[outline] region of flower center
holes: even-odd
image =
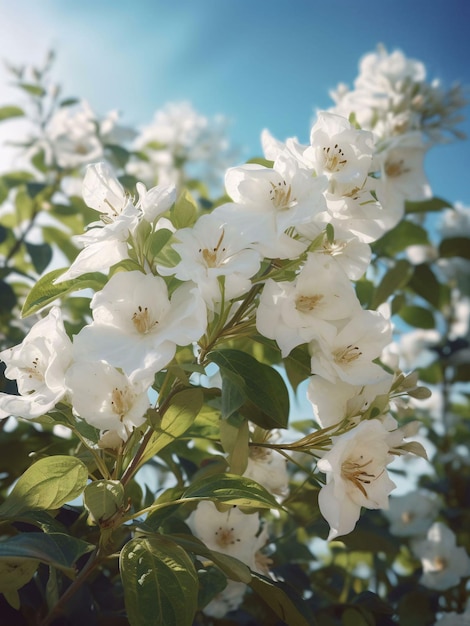
[[[127,389],[122,390],[116,387],[112,390],[111,402],[112,408],[114,413],[119,416],[120,420],[122,421],[124,417],[129,411],[132,405],[133,394]]]
[[[216,542],[220,548],[226,548],[230,545],[234,545],[236,542],[240,542],[240,539],[236,538],[234,528],[223,527],[221,525],[215,532]]]
[[[39,370],[40,362],[39,357],[37,356],[31,361],[31,367],[24,368],[24,370],[27,375],[29,379],[35,379],[43,383],[44,379],[43,373]]]
[[[341,474],[342,478],[351,482],[355,487],[359,489],[364,496],[368,497],[365,485],[368,485],[377,478],[374,473],[369,473],[364,469],[372,463],[372,459],[362,463],[347,459],[341,466]],[[362,455],[358,458],[362,461]]]
[[[139,333],[144,334],[148,333],[158,322],[157,320],[152,320],[149,312],[148,307],[143,307],[139,305],[136,310],[132,316],[132,321],[136,329]]]
[[[433,563],[433,570],[436,572],[440,572],[444,570],[448,567],[448,563],[446,559],[441,556],[438,556],[434,558]]]
[[[401,160],[397,161],[387,161],[385,165],[385,174],[391,178],[395,178],[399,177],[405,173],[410,171],[404,167],[404,162],[402,158]]]
[[[325,236],[322,246],[322,252],[329,255],[334,256],[342,253],[345,248],[347,244],[346,241],[340,241],[334,240],[330,242]]]
[[[335,173],[339,171],[346,165],[347,161],[344,153],[338,144],[335,144],[334,147],[330,146],[326,147],[326,146],[323,147],[324,169],[331,173]]]
[[[249,455],[250,459],[257,461],[266,461],[271,455],[271,451],[269,448],[265,448],[260,446],[250,446],[249,451]]]
[[[309,312],[314,310],[318,304],[323,298],[323,294],[316,294],[311,296],[301,295],[297,297],[295,302],[295,306],[298,311],[305,312]]]
[[[296,198],[292,197],[292,190],[291,185],[287,185],[286,181],[282,180],[277,184],[270,182],[272,188],[269,193],[271,202],[276,209],[280,209],[289,208],[296,202]]]
[[[351,344],[344,348],[340,349],[333,353],[334,361],[339,365],[347,365],[353,362],[359,358],[363,354],[358,347]]]
[[[207,267],[212,268],[216,268],[219,264],[218,255],[219,251],[223,252],[227,251],[225,247],[221,248],[221,246],[224,236],[224,231],[222,231],[217,244],[215,248],[209,248],[199,249],[199,251],[202,255],[204,261]]]
[[[401,515],[401,520],[405,525],[411,523],[414,518],[414,516],[411,512],[407,511],[403,511]]]

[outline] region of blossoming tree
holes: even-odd
[[[338,87],[331,110],[318,112],[305,145],[292,138],[282,141],[263,131],[263,157],[225,169],[223,195],[217,196],[217,167],[231,158],[221,119],[209,121],[186,104],[168,105],[142,133],[121,127],[114,112],[100,120],[86,102],[60,98],[60,89],[49,84],[49,68],[11,68],[28,103],[0,108],[0,119],[25,118],[30,122],[23,169],[0,177],[1,328],[0,436],[2,483],[0,563],[1,613],[25,624],[123,623],[184,626],[218,624],[358,625],[429,624],[463,612],[470,572],[468,519],[469,465],[455,445],[468,443],[468,340],[468,285],[459,266],[469,261],[468,209],[447,209],[444,225],[458,220],[452,233],[425,220],[450,205],[432,195],[423,167],[425,152],[456,129],[464,102],[461,89],[427,82],[423,64],[380,48],[363,59],[354,88]],[[413,478],[423,491],[399,498],[392,495],[408,457],[424,458],[434,447],[433,474]],[[434,358],[408,366],[404,348],[409,328],[420,329],[422,345],[430,345]],[[442,399],[441,415],[433,418],[428,392],[421,379]]]

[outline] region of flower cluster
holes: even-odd
[[[73,238],[80,249],[67,266],[44,274],[31,290],[22,309],[29,315],[53,305],[31,328],[22,342],[0,352],[7,380],[16,381],[17,393],[0,391],[0,419],[18,417],[44,425],[68,426],[81,446],[72,472],[83,473],[82,488],[47,500],[52,511],[82,493],[90,524],[100,528],[99,548],[90,556],[90,570],[112,555],[119,540],[120,564],[127,604],[134,607],[134,588],[148,592],[152,572],[194,596],[200,571],[218,588],[191,600],[187,615],[173,599],[169,608],[187,625],[197,607],[216,619],[239,607],[249,583],[258,592],[276,580],[275,542],[289,553],[289,535],[300,534],[297,518],[290,518],[291,530],[279,537],[280,520],[287,511],[308,525],[320,513],[330,528],[317,531],[331,541],[353,532],[363,509],[384,510],[392,533],[409,540],[415,562],[422,562],[421,585],[439,591],[455,588],[469,573],[469,559],[450,528],[436,519],[443,503],[425,492],[395,499],[389,497],[396,485],[388,469],[393,460],[408,453],[427,458],[423,445],[406,439],[417,436],[419,408],[406,398],[427,399],[428,390],[418,386],[418,374],[406,374],[398,359],[411,367],[416,342],[443,358],[443,381],[447,386],[449,369],[458,371],[463,350],[453,345],[468,333],[467,316],[458,317],[461,279],[452,274],[452,261],[435,270],[452,278],[443,293],[433,293],[438,280],[426,263],[447,250],[446,244],[430,249],[414,264],[410,248],[397,260],[384,253],[385,269],[379,269],[381,247],[394,227],[422,236],[417,224],[404,223],[405,202],[429,199],[431,192],[423,170],[423,157],[432,140],[453,129],[462,100],[458,88],[448,93],[425,81],[424,66],[397,53],[381,51],[364,58],[354,90],[338,89],[335,109],[318,112],[306,146],[293,137],[281,142],[265,130],[262,135],[263,158],[225,170],[225,197],[214,204],[196,201],[185,186],[204,196],[195,163],[216,175],[228,156],[222,122],[211,123],[186,104],[167,106],[137,138],[118,126],[115,113],[100,121],[85,102],[65,104],[48,117],[34,162],[44,173],[57,168],[59,176],[16,190],[16,205],[28,204],[34,215],[46,205],[53,217],[86,213],[86,230]],[[405,308],[407,293],[387,306],[396,285],[407,286],[413,275],[413,293],[446,311],[450,345],[444,345],[429,324],[397,348],[391,344],[394,333],[392,314]],[[305,381],[305,403],[314,415],[286,433],[291,415],[287,378],[294,388]],[[158,470],[158,497],[143,495],[135,477],[149,460]],[[445,214],[444,237],[458,242],[469,220],[466,209]],[[70,174],[82,177],[81,199],[67,197],[62,178]],[[81,302],[81,320],[74,319],[71,299]],[[10,509],[20,506],[21,481]],[[83,289],[90,298],[67,298]],[[280,614],[293,603],[282,597]],[[132,150],[119,145],[136,139]],[[449,463],[450,445],[440,463]]]

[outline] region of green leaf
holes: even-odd
[[[373,245],[374,250],[379,250],[381,253],[393,258],[400,252],[404,250],[411,245],[424,245],[429,244],[427,232],[422,226],[406,220],[402,220],[395,228],[388,232]]]
[[[300,384],[311,376],[311,359],[307,349],[304,347],[295,347],[288,356],[283,359],[284,364],[287,377],[294,391],[295,391]]]
[[[146,243],[146,250],[152,258],[157,256],[172,237],[172,233],[169,229],[161,228],[151,234]]]
[[[455,237],[451,238],[447,238],[442,241],[439,247],[439,253],[441,257],[449,258],[450,257],[461,257],[470,260],[470,238],[464,237]]]
[[[28,253],[30,256],[34,267],[37,273],[40,274],[46,269],[52,259],[52,250],[51,246],[47,243],[37,244],[33,244],[26,242],[26,246]]]
[[[441,300],[445,300],[444,285],[440,284],[431,268],[426,264],[422,264],[415,267],[413,275],[408,285],[415,293],[423,298],[433,306],[438,309],[442,306]]]
[[[395,264],[383,277],[380,283],[374,291],[370,308],[375,309],[384,302],[393,294],[398,290],[406,286],[413,273],[413,266],[407,261],[400,258]]]
[[[197,206],[195,200],[185,188],[181,193],[176,202],[174,207],[171,212],[171,220],[174,226],[178,229],[192,226],[197,218]]]
[[[18,86],[31,95],[35,96],[40,97],[44,96],[46,92],[44,88],[38,85],[29,83],[18,83]]]
[[[233,381],[241,380],[239,392],[244,394],[256,407],[262,411],[270,423],[261,425],[266,428],[285,428],[288,422],[289,410],[289,397],[286,385],[282,377],[274,368],[258,362],[255,358],[241,351],[232,349],[224,349],[210,352],[206,357],[218,365],[221,371],[222,377],[227,376]],[[235,380],[233,374],[240,378]]]
[[[0,542],[0,593],[4,595],[8,603],[18,611],[20,608],[20,601],[17,590],[27,584],[36,571],[40,561],[36,559],[18,558],[2,558],[1,553],[1,548],[2,544]]]
[[[79,557],[92,550],[94,546],[74,537],[65,534],[57,533],[46,534],[41,532],[20,533],[0,542],[0,563],[16,559],[20,561],[24,559],[33,559],[54,567],[73,577],[75,573],[73,566]]]
[[[232,416],[237,411],[240,409],[247,399],[247,395],[244,382],[242,378],[233,372],[224,372],[225,375],[222,376],[221,395],[221,417],[225,420]]]
[[[0,280],[0,314],[6,314],[11,313],[17,302],[17,298],[15,293],[13,289],[9,284],[4,281]]]
[[[83,494],[84,506],[89,512],[93,520],[97,524],[102,524],[114,516],[117,512],[121,510],[124,502],[124,487],[120,481],[116,480],[99,480],[91,483],[86,486]]]
[[[220,422],[220,436],[222,445],[228,456],[227,459],[232,474],[241,475],[245,472],[248,462],[249,446],[249,428],[247,419],[242,419],[241,423],[235,424],[233,420],[228,420],[222,419]]]
[[[28,221],[32,218],[34,210],[34,203],[32,199],[28,194],[25,189],[21,188],[17,192],[15,200],[15,206],[18,217],[20,223],[23,221]]]
[[[423,307],[410,305],[401,308],[399,314],[402,319],[411,326],[427,329],[431,329],[435,328],[435,320],[432,311]]]
[[[54,284],[54,280],[64,273],[65,269],[57,269],[50,272],[38,280],[29,293],[23,306],[22,313],[22,317],[26,317],[40,310],[57,299],[69,293],[83,289],[90,288],[96,291],[101,290],[106,282],[106,278],[103,274],[96,272],[84,274],[78,278]]]
[[[255,592],[260,596],[274,613],[288,626],[315,626],[316,622],[314,617],[300,595],[296,594],[292,589],[281,583],[276,583],[265,577],[253,572],[250,585]]]
[[[164,448],[186,432],[193,423],[203,405],[204,397],[202,389],[196,388],[189,388],[178,393],[172,398],[171,403],[165,412],[158,425],[158,421],[152,424],[155,431],[152,436],[141,460],[141,464],[143,464]],[[159,419],[158,412],[155,418]]]
[[[441,210],[452,206],[452,204],[445,200],[438,197],[435,197],[428,200],[420,201],[418,202],[406,201],[405,206],[405,212],[408,213],[436,212]]]
[[[59,104],[60,107],[63,107],[72,106],[80,102],[80,100],[76,98],[66,98],[68,99],[61,100]]]
[[[17,117],[21,117],[24,116],[24,111],[20,108],[16,106],[4,106],[0,108],[0,121]]]
[[[28,511],[37,509],[44,510],[58,509],[66,503],[78,497],[84,490],[88,476],[87,468],[78,458],[62,455],[58,455],[40,459],[24,472],[5,501],[0,507],[0,516],[10,518],[24,511]]]
[[[41,172],[45,173],[48,169],[45,158],[45,151],[43,150],[39,150],[39,151],[35,153],[33,157],[32,156],[31,161],[35,168]]]
[[[34,176],[31,172],[25,171],[13,171],[3,175],[2,179],[5,185],[10,189],[18,186],[24,183],[31,182],[29,181],[34,180]]]
[[[115,160],[117,164],[120,168],[124,168],[127,164],[131,155],[129,151],[121,146],[114,144],[106,144],[104,147],[105,149],[110,151],[114,160]]]
[[[206,475],[203,479],[196,481],[187,488],[183,494],[183,498],[210,500],[227,504],[240,506],[272,509],[270,508],[279,509],[280,506],[272,495],[260,485],[251,479],[231,474],[217,474],[213,475]]]
[[[192,560],[182,547],[165,537],[157,536],[145,539],[134,539],[127,543],[121,551],[120,566],[126,609],[131,626],[191,626],[197,609],[198,591],[198,578]]]

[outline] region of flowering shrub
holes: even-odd
[[[215,198],[217,167],[230,153],[219,119],[211,123],[187,105],[168,105],[140,135],[119,125],[114,112],[100,120],[86,102],[60,99],[60,89],[49,84],[49,67],[12,70],[29,103],[0,108],[0,118],[27,117],[31,127],[22,171],[6,172],[0,179],[1,329],[0,434],[2,483],[0,563],[1,613],[21,624],[123,623],[185,626],[209,624],[374,625],[445,623],[465,611],[470,568],[468,428],[468,280],[462,268],[469,261],[469,211],[433,197],[422,165],[426,151],[455,129],[464,101],[460,87],[446,91],[426,78],[423,64],[381,49],[365,57],[353,90],[337,88],[334,109],[319,112],[306,146],[291,138],[283,142],[263,131],[264,157],[225,170],[225,194]],[[400,473],[416,483],[417,494],[393,497]],[[406,465],[432,455],[422,475]],[[443,210],[443,225],[425,219]],[[427,385],[442,405],[436,414]]]

